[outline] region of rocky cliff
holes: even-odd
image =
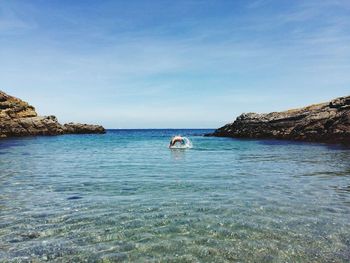
[[[320,142],[335,143],[341,143],[350,144],[350,96],[335,99],[329,102],[308,106],[308,107],[280,112],[274,112],[266,114],[249,113],[240,115],[233,123],[230,123],[218,129],[212,134],[206,136],[232,137],[241,138],[271,138]]]
[[[97,125],[79,124],[70,123],[63,125],[60,124],[55,116],[38,116],[34,107],[19,99],[0,91],[0,137],[24,136],[33,135],[52,135],[80,133],[105,133],[105,129],[101,126]]]

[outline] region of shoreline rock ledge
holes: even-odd
[[[11,96],[0,90],[0,138],[25,136],[42,135],[80,134],[100,134],[105,133],[105,129],[99,125],[93,125],[76,123],[60,124],[55,116],[38,116],[34,107],[23,101],[15,97]]]
[[[289,110],[281,112],[274,112],[265,114],[249,113],[245,113],[239,116],[235,121],[215,130],[214,133],[204,135],[207,136],[228,137],[237,138],[275,139],[281,139],[305,141],[316,142],[333,143],[350,144],[350,96],[338,98],[326,103],[317,104],[298,109]]]

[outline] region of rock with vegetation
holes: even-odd
[[[64,125],[60,124],[55,116],[38,116],[34,107],[19,99],[0,91],[0,137],[26,136],[33,135],[55,135],[80,133],[78,134],[87,133],[105,133],[105,129],[101,126],[97,125],[79,124],[70,123]]]
[[[313,105],[307,107],[280,112],[274,112],[266,114],[246,113],[241,115],[232,123],[227,124],[207,136],[229,137],[240,138],[262,138],[266,139],[270,138],[307,141],[333,143],[341,143],[350,144],[350,96],[335,99],[329,102]]]

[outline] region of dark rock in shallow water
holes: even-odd
[[[248,113],[240,115],[233,123],[230,123],[216,130],[211,134],[205,136],[231,137],[240,138],[267,138],[283,139],[307,141],[333,143],[341,143],[350,144],[350,96],[335,99],[327,103],[323,103],[309,106],[304,108],[290,110],[282,112],[274,112],[266,114]]]
[[[0,92],[0,137],[28,136],[31,135],[50,135],[71,134],[75,133],[79,134],[98,133],[105,133],[105,129],[101,126],[97,125],[79,124],[70,123],[63,125],[60,124],[55,116],[38,116],[34,107],[19,99],[11,96],[1,91]]]
[[[32,239],[40,237],[40,233],[38,232],[28,232],[30,233],[25,233],[21,235],[23,238],[28,239]]]
[[[75,200],[83,198],[80,196],[70,196],[72,197],[68,197],[67,200]]]

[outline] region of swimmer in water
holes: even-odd
[[[169,147],[170,148],[172,147],[178,142],[182,144],[185,144],[185,142],[184,138],[180,137],[182,136],[174,136],[170,142]]]

